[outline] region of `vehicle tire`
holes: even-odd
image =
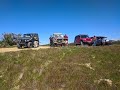
[[[37,40],[37,47],[39,47],[39,42]]]
[[[80,44],[75,44],[77,46]]]
[[[80,41],[80,45],[84,46],[82,45],[84,45],[83,41]]]
[[[57,47],[58,46],[57,43],[54,43],[54,47]]]
[[[34,46],[33,44],[34,48],[36,48],[38,47],[38,41],[34,41]]]
[[[64,43],[60,46],[64,46],[65,48],[66,44]]]
[[[22,48],[22,45],[18,44],[17,45],[17,46],[19,49]]]
[[[28,48],[32,48],[32,42],[28,42],[27,48],[28,46]]]
[[[92,44],[89,44],[89,46],[92,46]]]
[[[37,40],[37,47],[39,47],[39,42]]]
[[[60,46],[63,47],[65,45],[61,44]]]
[[[50,47],[54,47],[53,46],[50,42]]]

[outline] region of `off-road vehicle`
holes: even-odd
[[[67,46],[68,44],[68,36],[66,35],[61,34],[63,33],[55,33],[49,38],[50,40],[50,46]]]
[[[23,37],[18,38],[17,45],[18,48],[26,47],[29,48],[36,47],[34,48],[39,47],[39,37],[37,33],[30,33],[28,34],[24,34]]]
[[[92,43],[92,37],[91,39],[88,35],[82,34],[78,35],[75,37],[74,43],[77,45],[83,45],[87,44],[88,45],[92,45],[93,41]]]
[[[95,36],[96,38],[96,46],[109,45],[113,44],[112,43],[112,41],[108,40],[107,41],[107,37],[101,36]],[[95,37],[90,37],[93,39]]]

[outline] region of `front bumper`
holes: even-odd
[[[92,45],[94,43],[91,41],[85,41],[82,43]]]

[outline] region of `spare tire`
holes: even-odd
[[[34,48],[37,48],[38,46],[38,41],[34,41]]]

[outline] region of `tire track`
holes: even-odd
[[[37,48],[28,48],[18,49],[17,47],[11,48],[0,48],[0,53],[10,52],[14,52],[24,50],[32,50],[30,49],[34,50],[45,49],[51,48],[48,46],[40,46]]]

